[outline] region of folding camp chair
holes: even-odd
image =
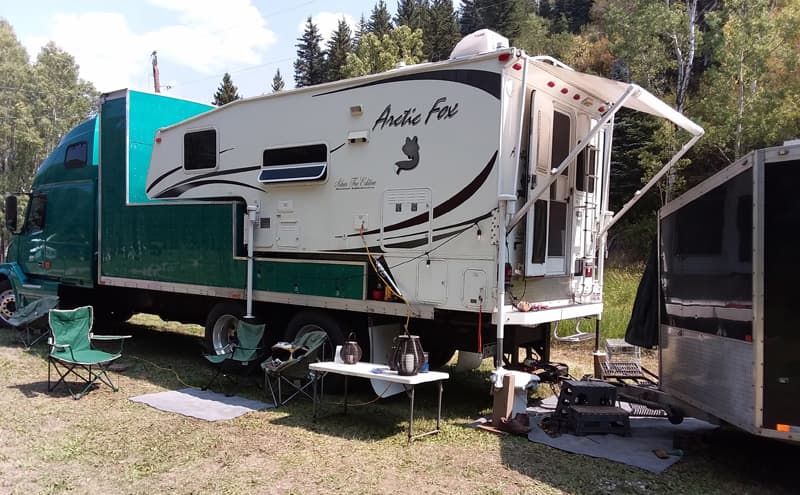
[[[239,320],[236,327],[235,333],[232,337],[232,342],[224,348],[220,354],[205,354],[204,357],[215,367],[215,372],[211,379],[201,390],[207,390],[216,380],[221,375],[226,378],[235,385],[234,391],[230,391],[225,395],[233,395],[240,382],[233,379],[231,375],[247,376],[253,373],[266,355],[266,350],[261,345],[265,327],[264,324],[252,324]]]
[[[40,341],[46,339],[50,334],[47,319],[50,310],[55,308],[58,304],[59,298],[55,296],[45,296],[18,309],[7,321],[10,325],[16,329],[18,338],[27,350]],[[38,335],[34,334],[38,331]]]
[[[274,404],[280,406],[285,404],[296,396],[301,395],[313,399],[307,389],[314,379],[313,372],[309,370],[309,364],[317,362],[327,340],[327,334],[323,331],[312,331],[300,335],[292,343],[282,342],[273,345],[273,355],[261,364],[265,374],[265,382],[270,391]],[[291,391],[290,395],[284,400],[282,390],[282,384],[288,385]]]
[[[121,356],[124,339],[130,338],[130,335],[92,335],[93,308],[88,305],[71,310],[49,310],[49,323],[52,335],[49,340],[50,350],[48,357],[48,391],[52,391],[60,384],[64,384],[75,400],[79,399],[93,387],[98,380],[106,384],[116,392],[118,388],[113,383],[107,373],[108,366]],[[92,341],[115,341],[120,341],[119,352],[113,354],[94,348]],[[82,391],[76,394],[65,378],[72,374],[86,384]],[[60,379],[51,386],[51,368],[56,370]],[[79,369],[87,374],[82,374]]]

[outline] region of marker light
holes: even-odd
[[[510,58],[511,54],[509,53],[505,53],[498,55],[498,60],[502,62],[508,61]]]

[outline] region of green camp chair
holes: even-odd
[[[79,399],[89,391],[98,380],[106,384],[116,392],[118,388],[114,385],[107,373],[108,366],[121,356],[124,340],[131,337],[130,335],[119,336],[115,335],[93,335],[91,331],[93,322],[93,308],[88,305],[71,310],[49,310],[49,323],[52,335],[49,340],[50,350],[48,357],[48,391],[52,391],[60,384],[64,384],[75,400]],[[116,341],[120,341],[119,352],[114,354],[93,348],[92,341]],[[72,374],[86,384],[82,391],[76,394],[65,378]],[[51,368],[55,370],[59,376],[59,380],[51,386]]]
[[[207,354],[203,356],[215,367],[215,373],[209,382],[201,390],[207,390],[216,380],[219,376],[223,376],[235,385],[234,391],[228,391],[226,395],[233,395],[235,390],[239,385],[239,381],[233,379],[232,375],[247,376],[252,373],[265,357],[266,351],[261,345],[265,328],[265,324],[253,324],[238,320],[234,336],[232,338],[233,342],[227,345],[220,354]]]
[[[299,336],[291,343],[282,342],[273,345],[273,354],[261,364],[263,370],[265,374],[265,385],[269,388],[274,404],[280,406],[300,395],[312,399],[307,389],[312,382],[314,377],[313,373],[309,368],[309,364],[317,362],[327,340],[327,334],[323,331],[310,331]],[[290,386],[290,395],[284,399],[282,388],[284,384]]]
[[[23,344],[27,350],[40,341],[46,339],[50,334],[47,322],[47,318],[50,310],[55,308],[58,304],[59,298],[55,296],[46,296],[29,303],[15,311],[12,317],[6,321],[17,330],[17,337]]]

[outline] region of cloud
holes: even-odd
[[[312,17],[312,22],[317,26],[322,37],[322,45],[325,44],[337,27],[340,19],[344,18],[350,27],[352,32],[355,28],[355,22],[353,17],[349,14],[338,12],[320,12],[313,16]],[[297,26],[297,31],[300,36],[304,32],[307,19],[303,19]]]
[[[143,32],[134,32],[121,12],[88,12],[76,14],[57,13],[50,19],[47,39],[55,40],[58,46],[73,55],[80,66],[81,77],[94,83],[99,90],[106,91],[127,87],[149,89],[150,53],[157,49],[160,67],[171,64],[207,74],[217,73],[232,67],[262,64],[265,53],[276,41],[275,33],[267,28],[267,22],[250,0],[227,0],[223,9],[217,1],[203,0],[147,0],[154,8],[152,19],[159,19],[159,8],[171,12],[178,21]],[[34,58],[46,40],[39,38],[28,38],[24,43]],[[92,29],[75,29],[82,26]]]

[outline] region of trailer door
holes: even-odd
[[[526,264],[526,276],[562,275],[566,273],[567,248],[570,242],[570,233],[568,227],[570,215],[570,185],[569,174],[574,164],[570,164],[551,186],[549,191],[536,201],[527,219]],[[534,94],[531,99],[533,108],[530,125],[531,132],[530,141],[531,156],[530,167],[530,190],[534,189],[539,181],[548,180],[551,168],[558,166],[569,153],[573,143],[574,129],[574,119],[568,113],[554,108],[552,100],[544,93]]]

